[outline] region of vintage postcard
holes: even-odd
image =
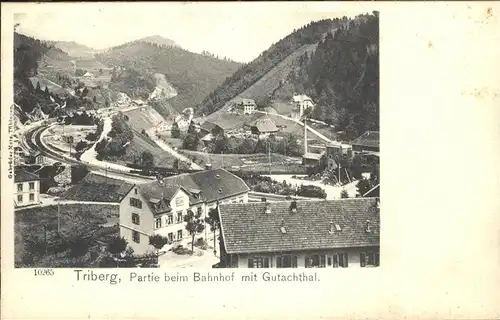
[[[405,159],[414,149],[399,149],[405,136],[422,130],[433,157],[447,156],[433,151],[435,141],[428,141],[429,127],[403,103],[414,96],[399,96],[394,92],[410,92],[398,72],[421,76],[418,59],[437,59],[426,54],[449,44],[442,38],[425,39],[420,56],[403,61],[397,50],[408,56],[404,42],[422,45],[420,36],[395,29],[411,12],[390,5],[331,3],[280,3],[167,3],[19,4],[2,6],[2,273],[21,282],[8,302],[32,301],[36,296],[25,292],[51,288],[88,296],[89,304],[120,292],[138,296],[139,305],[148,291],[159,309],[138,313],[130,297],[91,311],[50,307],[40,300],[33,310],[23,310],[21,305],[6,304],[6,318],[24,319],[40,313],[49,318],[234,318],[250,307],[238,299],[237,290],[250,300],[258,294],[261,307],[254,306],[252,318],[348,318],[397,318],[410,315],[430,317],[443,313],[409,311],[406,298],[387,288],[400,285],[402,263],[412,264],[407,251],[395,243],[418,243],[402,220],[415,218],[412,207],[401,210],[401,196],[408,199],[406,206],[418,205],[407,194],[405,176],[433,165],[431,160],[416,164],[421,156]],[[458,5],[452,19],[463,19],[461,10],[469,10],[469,15],[483,14],[483,27],[492,32],[500,11],[491,7]],[[288,303],[301,300],[311,303],[297,312],[276,312]],[[373,298],[361,309],[353,308],[352,292],[364,291],[360,296]],[[372,296],[385,283],[382,303],[394,306],[391,312]],[[341,296],[343,307],[329,308],[327,301]],[[304,300],[288,296],[313,290],[317,292]],[[495,315],[488,303],[484,313],[463,313],[467,316]],[[218,303],[207,306],[213,294],[222,296]],[[278,309],[269,304],[282,291]],[[47,293],[57,299],[69,299],[69,295]],[[188,311],[197,300],[200,296],[199,310]],[[162,295],[171,305],[162,310]],[[380,183],[384,183],[384,198],[380,193]],[[123,310],[113,309],[123,303]]]

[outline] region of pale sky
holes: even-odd
[[[101,49],[117,45],[146,36],[160,35],[173,40],[187,50],[198,53],[204,50],[242,62],[248,62],[254,59],[264,50],[297,28],[318,19],[351,16],[369,11],[359,6],[340,4],[286,2],[272,3],[172,3],[127,3],[101,3],[17,4],[14,21],[20,23],[19,32],[45,40],[74,41],[96,49]]]

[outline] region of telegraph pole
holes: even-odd
[[[59,236],[60,234],[60,199],[58,199],[58,203],[57,218],[57,232]]]
[[[268,143],[268,157],[269,161],[268,159],[269,163],[269,175],[271,175],[271,150],[269,140]]]

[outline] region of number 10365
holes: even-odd
[[[53,269],[34,269],[34,275],[37,276],[53,276],[54,274],[54,273]]]

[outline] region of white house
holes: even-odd
[[[379,198],[349,198],[335,200],[318,200],[267,202],[260,202],[240,204],[226,204],[218,207],[221,221],[222,240],[221,245],[221,267],[246,268],[319,268],[379,267],[380,235]]]
[[[292,103],[294,107],[297,111],[298,112],[297,117],[302,117],[305,111],[309,108],[314,109],[314,104],[311,98],[306,95],[302,94],[303,95],[294,95],[292,99]]]
[[[149,236],[159,234],[170,239],[172,243],[188,242],[192,239],[185,228],[184,216],[187,214],[187,210],[191,210],[195,213],[200,213],[204,219],[207,215],[210,209],[217,207],[217,203],[247,203],[249,189],[242,179],[223,169],[214,169],[188,174],[182,174],[147,183],[135,185],[120,202],[120,236],[125,238],[136,255],[154,251],[153,247],[149,245]],[[211,235],[210,226],[205,225],[205,231],[197,237],[203,237],[207,239]]]
[[[39,203],[40,191],[40,180],[38,175],[20,169],[15,172],[14,180],[15,184],[14,189],[14,203],[16,207],[31,205]]]
[[[252,99],[240,99],[235,102],[236,109],[237,108],[243,111],[243,114],[252,114],[255,112],[256,108],[256,104],[254,100]]]

